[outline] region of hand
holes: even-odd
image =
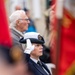
[[[25,53],[30,54],[34,49],[34,45],[32,45],[30,39],[27,39],[26,42],[27,46],[24,52]]]

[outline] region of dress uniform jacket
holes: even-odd
[[[28,54],[25,54],[28,64],[29,68],[29,71],[30,69],[33,74],[34,75],[51,75],[50,71],[49,70],[46,65],[42,62],[41,63],[44,69],[43,69],[36,63],[31,59],[30,59]],[[29,59],[29,60],[28,61],[28,59]]]

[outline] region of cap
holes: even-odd
[[[25,33],[24,37],[20,39],[20,43],[26,43],[26,39],[30,39],[31,43],[44,44],[45,43],[44,39],[39,33],[35,32],[29,32]]]

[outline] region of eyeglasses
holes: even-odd
[[[24,20],[29,21],[29,19],[18,19],[20,20]]]

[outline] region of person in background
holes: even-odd
[[[24,8],[23,10],[25,11],[27,16],[28,16],[30,22],[28,28],[29,29],[25,32],[37,32],[36,28],[33,21],[30,16],[30,11],[28,9]]]
[[[50,44],[49,46],[50,42],[50,31],[49,27],[50,29],[49,22],[50,22],[49,19],[50,16],[49,16],[51,4],[52,2],[52,0],[48,0],[49,2],[48,1],[48,6],[46,10],[45,9],[44,14],[46,21],[46,28],[44,32],[45,36],[44,34],[43,36],[46,42],[44,46],[44,49],[43,56],[40,57],[41,60],[46,63],[51,63],[52,61],[51,62],[51,57],[50,52],[51,54]]]
[[[11,65],[11,60],[9,56],[9,48],[5,46],[0,44],[0,75],[13,75],[12,69],[10,63]]]
[[[26,63],[25,65],[24,55],[22,51],[19,47],[16,46],[12,47],[14,46],[10,47],[9,47],[5,45],[1,45],[0,43],[0,75],[28,75],[28,71]]]
[[[15,10],[21,10],[22,9],[20,5],[16,5],[15,8]]]
[[[10,28],[11,34],[10,32],[11,36],[11,37],[13,41],[11,42],[13,42],[13,46],[17,46],[16,45],[22,49],[23,51],[23,47],[21,43],[19,42],[20,38],[24,36],[23,32],[25,32],[28,28],[28,26],[30,22],[27,15],[26,15],[25,11],[21,10],[17,10],[15,11],[11,14],[9,18],[10,24]]]
[[[24,38],[20,39],[20,42],[27,45],[27,46],[24,52],[26,56],[27,55],[28,56],[29,54],[29,59],[27,56],[27,60],[29,68],[32,72],[34,75],[51,75],[50,71],[49,70],[45,64],[45,63],[42,62],[39,57],[43,55],[43,46],[45,41],[44,40],[44,39],[39,33],[35,32],[27,32],[26,34],[25,32]]]

